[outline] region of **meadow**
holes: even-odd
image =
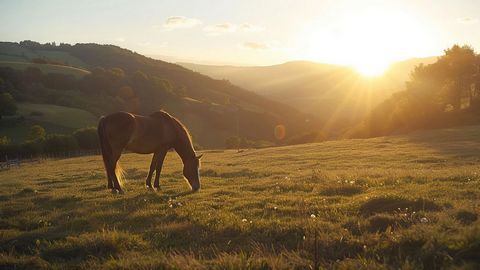
[[[77,129],[97,125],[97,118],[91,113],[87,111],[75,108],[48,104],[24,103],[17,103],[18,108],[17,115],[22,116],[24,120],[19,122],[15,120],[17,116],[10,120],[9,121],[13,123],[8,126],[8,119],[0,131],[0,136],[6,136],[15,142],[20,143],[26,140],[30,131],[31,126],[35,125],[39,125],[46,129],[47,133],[51,134],[56,133],[70,133]]]
[[[0,171],[0,268],[5,269],[396,269],[478,269],[480,265],[480,224],[478,220],[480,189],[480,126],[469,126],[460,128],[417,132],[407,135],[366,139],[331,141],[321,143],[240,151],[226,150],[204,151],[202,166],[202,190],[191,194],[181,174],[181,162],[174,152],[168,154],[161,177],[161,191],[146,191],[144,184],[151,155],[126,154],[120,159],[127,177],[125,195],[113,195],[105,187],[106,181],[100,156],[93,156],[26,163],[17,168]]]
[[[80,78],[90,73],[89,71],[79,68],[61,65],[45,64],[40,64],[25,62],[0,61],[0,67],[9,67],[13,69],[20,70],[24,70],[30,67],[37,68],[46,74],[51,73],[56,73],[68,75],[72,75],[73,77]]]

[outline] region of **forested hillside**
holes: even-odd
[[[120,110],[143,114],[147,114],[162,108],[167,110],[184,122],[191,130],[195,142],[206,147],[224,147],[227,140],[235,137],[237,141],[252,144],[274,144],[308,131],[316,124],[315,119],[288,106],[270,100],[236,86],[224,80],[215,80],[177,65],[149,58],[128,50],[113,45],[81,44],[74,45],[49,43],[45,44],[29,41],[17,43],[0,43],[0,91],[11,95],[16,102],[51,104],[81,109],[92,113],[97,116]],[[276,138],[273,131],[278,124],[286,127],[287,132],[285,138]],[[65,71],[74,69],[87,70],[83,77],[66,72],[62,72],[62,66]],[[32,64],[26,68],[12,67],[12,63]],[[57,67],[53,72],[43,67]]]

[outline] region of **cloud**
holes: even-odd
[[[256,50],[262,50],[269,49],[270,47],[270,46],[264,43],[258,42],[244,42],[242,45],[243,48],[251,49]]]
[[[234,32],[237,30],[237,26],[231,23],[227,22],[223,23],[207,26],[203,28],[203,31],[207,32],[208,35],[214,36],[219,35],[223,33],[229,33]]]
[[[221,23],[204,27],[203,30],[208,34],[206,35],[215,36],[226,33],[230,33],[239,31],[244,32],[259,32],[264,30],[264,27],[253,25],[249,23],[243,23],[239,25],[234,24],[229,22],[224,22],[226,23]]]
[[[194,18],[190,18],[182,16],[169,16],[162,25],[163,29],[170,31],[171,30],[185,28],[191,28],[196,26],[197,25],[201,24],[200,20]]]
[[[124,42],[127,40],[123,37],[119,37],[112,39],[117,42]]]
[[[265,28],[260,26],[254,25],[248,23],[244,23],[240,25],[240,29],[245,32],[259,32],[265,30]]]
[[[151,45],[152,45],[151,42],[146,41],[144,42],[139,42],[136,44],[142,47],[147,47]]]
[[[457,20],[457,23],[469,25],[473,24],[477,24],[479,21],[479,19],[470,17],[466,17],[462,18],[458,18]]]

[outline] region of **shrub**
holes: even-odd
[[[53,135],[48,135],[45,140],[45,143],[44,148],[46,153],[63,153],[76,150],[78,149],[78,145],[77,142],[73,136],[67,135],[51,134]]]
[[[79,129],[74,132],[73,136],[76,140],[80,149],[86,149],[86,150],[99,148],[99,142],[97,133],[97,129],[94,127],[89,127],[87,128]]]

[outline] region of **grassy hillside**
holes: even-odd
[[[40,69],[44,74],[53,73],[57,73],[69,75],[73,75],[75,77],[80,78],[90,73],[90,72],[84,69],[76,68],[67,66],[47,64],[40,64],[24,62],[16,62],[4,61],[0,61],[0,67],[9,67],[18,70],[24,70],[29,67],[34,67]]]
[[[24,117],[24,121],[18,123],[13,126],[6,126],[1,128],[0,132],[0,136],[6,136],[15,142],[23,142],[26,138],[32,125],[38,124],[45,128],[48,133],[70,133],[77,129],[92,126],[96,126],[97,122],[97,117],[86,111],[78,109],[61,106],[46,104],[19,103],[17,115]]]
[[[7,42],[0,42],[0,61],[19,62],[30,62],[34,59],[44,59],[57,62],[74,67],[81,68],[89,68],[89,65],[85,63],[80,59],[66,52],[59,51],[55,50],[35,49],[30,48],[25,46],[21,46],[17,43]]]
[[[480,246],[479,196],[480,170],[480,126],[419,132],[404,136],[357,140],[349,140],[256,150],[206,152],[202,166],[202,190],[192,195],[181,175],[180,159],[172,152],[167,157],[161,180],[162,189],[159,193],[149,192],[143,188],[151,156],[125,154],[121,161],[127,172],[126,195],[112,195],[105,188],[106,181],[100,156],[43,161],[0,172],[0,268],[54,268],[105,269],[310,269],[320,266],[327,269],[478,269]]]
[[[432,63],[437,57],[425,58],[412,59],[392,64],[383,76],[378,78],[367,78],[350,68],[340,66],[304,61],[295,61],[273,66],[259,66],[245,67],[200,65],[188,63],[180,63],[181,65],[193,70],[217,79],[226,79],[235,84],[296,108],[305,112],[310,113],[323,120],[327,125],[336,126],[349,123],[363,117],[367,113],[376,105],[387,98],[394,92],[402,90],[411,70],[420,63]]]

